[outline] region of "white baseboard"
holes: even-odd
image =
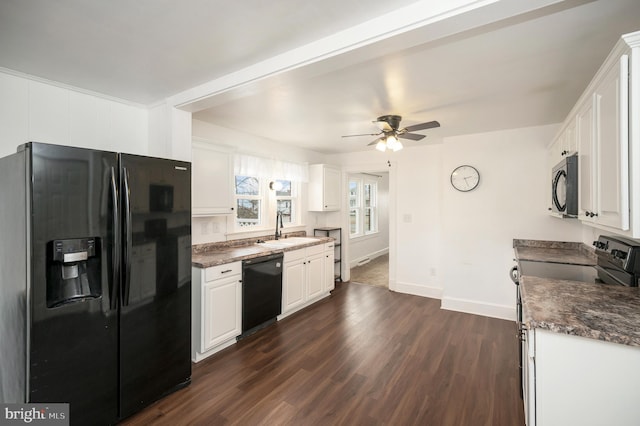
[[[446,297],[442,297],[441,308],[448,310],[461,312],[508,320],[515,321],[516,317],[515,312],[515,306],[500,305],[464,299]]]
[[[388,247],[381,250],[376,251],[360,257],[349,262],[350,268],[353,268],[369,262],[380,256],[390,253]]]
[[[442,295],[442,289],[438,287],[431,287],[412,283],[396,282],[394,287],[392,286],[394,291],[402,293],[432,298],[441,299]]]
[[[515,306],[502,305],[494,304],[472,300],[447,297],[443,297],[443,289],[438,287],[431,287],[412,283],[400,282],[396,282],[395,285],[391,283],[391,288],[396,292],[437,299],[441,299],[441,309],[461,312],[489,317],[514,321],[516,317],[515,310]]]

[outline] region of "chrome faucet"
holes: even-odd
[[[275,236],[275,240],[278,240],[282,235],[283,222],[282,219],[282,213],[281,211],[277,211],[276,222]]]

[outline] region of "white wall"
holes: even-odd
[[[148,132],[148,112],[145,108],[90,94],[51,82],[45,82],[21,76],[0,72],[0,156],[5,156],[16,151],[17,146],[30,141],[42,142],[146,155],[149,151]]]
[[[443,142],[442,231],[442,270],[443,294],[442,305],[446,308],[506,318],[512,318],[515,290],[507,272],[514,265],[512,242],[513,238],[543,239],[573,241],[582,241],[582,226],[575,220],[564,220],[551,217],[547,214],[548,155],[546,147],[558,129],[557,125],[518,129],[447,138]],[[468,193],[461,193],[452,188],[449,182],[449,175],[454,168],[462,164],[471,164],[479,170],[481,177],[479,188]]]
[[[395,153],[390,152],[382,153],[373,149],[361,152],[333,156],[328,159],[330,163],[341,164],[344,170],[348,172],[388,170],[390,175],[389,192],[389,220],[390,288],[395,291],[431,297],[440,297],[442,293],[441,283],[438,277],[440,262],[440,196],[441,144],[431,142],[419,147],[411,147]],[[351,244],[348,240],[344,247],[343,257],[347,266],[352,259]],[[348,270],[343,269],[343,276],[348,279]],[[343,215],[345,227],[347,222],[346,211]]]
[[[430,143],[420,147],[411,147],[395,153],[381,153],[374,151],[336,156],[330,159],[343,165],[344,169],[357,169],[359,164],[390,161],[396,177],[389,190],[396,199],[395,212],[389,212],[395,223],[390,223],[391,235],[390,247],[395,248],[396,270],[390,273],[395,276],[395,291],[440,298],[444,308],[504,318],[515,318],[514,309],[515,289],[507,273],[513,265],[512,239],[521,238],[578,241],[589,238],[577,220],[561,220],[546,215],[548,168],[546,147],[558,128],[558,124],[446,138],[440,143]],[[481,183],[477,189],[468,193],[461,193],[452,188],[449,181],[452,170],[462,164],[471,164],[481,172]]]

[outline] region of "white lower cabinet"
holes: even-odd
[[[634,367],[640,363],[640,348],[631,346],[553,332],[547,330],[535,329],[528,332],[525,357],[528,361],[525,376],[525,409],[527,426],[545,426],[568,425],[595,426],[607,425],[628,426],[640,424],[640,404],[637,404],[637,389],[640,382],[640,369]]]
[[[282,318],[318,300],[322,297],[328,295],[329,291],[325,283],[325,245],[321,244],[296,250],[284,252],[282,315],[279,317]]]
[[[524,340],[519,343],[522,345],[522,386],[522,391],[524,407],[525,423],[528,426],[532,426],[536,424],[535,416],[536,412],[535,407],[535,366],[534,355],[535,351],[534,332],[525,329],[524,334]]]
[[[305,249],[301,249],[284,253],[283,284],[283,292],[282,313],[289,313],[301,307],[305,301],[305,264],[303,264],[305,257]]]
[[[323,293],[324,287],[324,260],[323,245],[315,246],[316,250],[320,249],[320,252],[308,256],[306,260],[305,271],[307,276],[306,279],[307,285],[306,300],[312,300],[318,297]]]
[[[242,332],[242,289],[241,285],[242,269],[241,261],[204,269],[200,268],[193,268],[192,315],[193,313],[192,326],[193,330],[192,337],[192,359],[197,362],[234,343],[236,339]]]
[[[335,286],[334,265],[335,267],[335,242],[331,242],[329,243],[325,243],[324,248],[324,291],[330,291],[334,290]]]

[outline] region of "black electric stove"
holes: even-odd
[[[614,284],[635,287],[640,286],[640,241],[616,236],[606,236],[602,235],[593,243],[597,257],[597,262],[596,269],[599,279],[608,284]]]

